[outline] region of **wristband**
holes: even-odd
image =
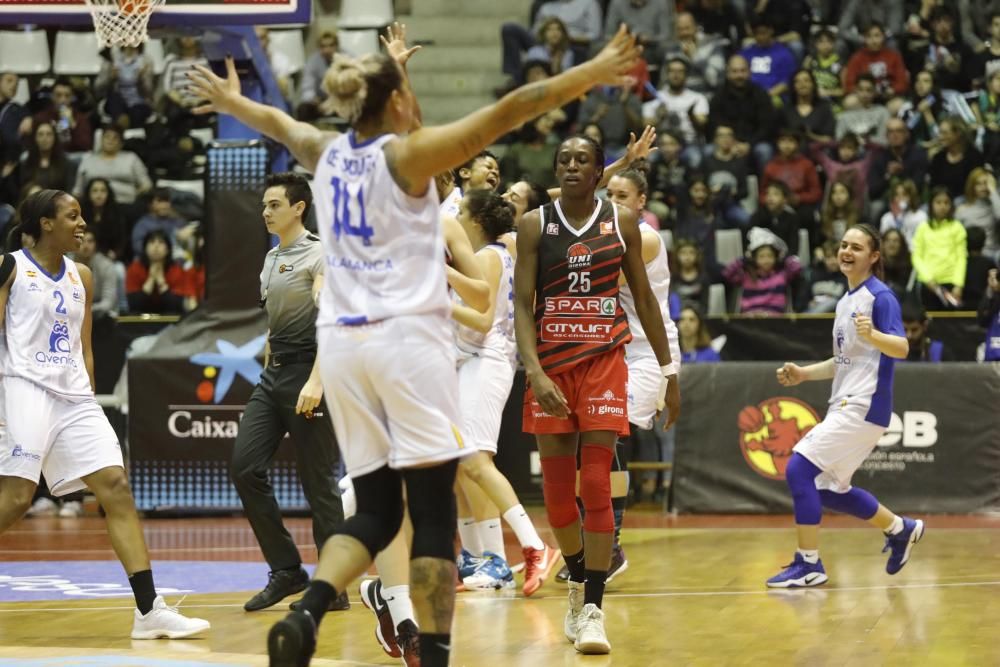
[[[679,370],[679,364],[675,359],[669,364],[660,366],[663,377],[667,377],[669,376],[678,374]]]

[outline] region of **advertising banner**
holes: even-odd
[[[831,382],[811,382],[787,389],[775,381],[775,363],[723,363],[715,364],[689,364],[682,374],[682,416],[677,427],[673,485],[674,509],[688,513],[785,513],[793,508],[783,475],[794,445],[825,416]],[[882,503],[899,512],[930,513],[968,513],[1000,508],[1000,364],[954,363],[950,364],[906,363],[896,365],[893,419],[882,440],[854,476],[853,483],[872,492]]]

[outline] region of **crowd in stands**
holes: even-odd
[[[95,277],[95,317],[133,313],[182,314],[193,309],[204,295],[204,269],[200,261],[202,201],[189,191],[155,187],[156,181],[202,179],[204,146],[191,132],[212,122],[190,112],[196,101],[186,94],[185,73],[194,63],[206,64],[198,37],[182,37],[173,44],[159,76],[142,46],[104,50],[101,72],[95,77],[31,77],[27,103],[15,102],[19,76],[10,72],[0,72],[0,238],[6,239],[20,202],[31,193],[48,188],[67,190],[79,200],[89,230],[84,244],[75,259],[91,266]]]
[[[988,299],[987,276],[1000,257],[1000,200],[994,175],[1000,161],[1000,1],[974,0],[535,0],[525,23],[506,23],[500,28],[507,83],[495,92],[549,77],[590,57],[625,22],[644,45],[645,60],[635,69],[633,86],[600,88],[559,110],[543,115],[501,140],[498,150],[501,181],[555,186],[551,165],[560,139],[578,131],[602,143],[611,162],[622,154],[631,134],[651,123],[658,132],[657,148],[641,166],[648,180],[646,220],[672,234],[673,285],[700,323],[713,284],[725,284],[729,311],[760,315],[831,312],[846,286],[837,268],[836,251],[845,228],[866,221],[882,232],[887,281],[901,299],[928,310],[976,310]],[[12,102],[17,75],[0,74],[0,202],[2,226],[24,193],[39,187],[64,187],[80,197],[94,240],[93,262],[114,266],[119,290],[109,311],[181,312],[197,303],[204,278],[198,267],[199,217],[177,201],[180,193],[153,188],[157,179],[196,177],[201,146],[191,131],[211,121],[190,112],[195,103],[183,84],[185,70],[205,61],[197,38],[182,37],[158,76],[140,47],[112,51],[95,82],[58,79],[38,88],[25,108]],[[336,33],[324,32],[300,72],[292,74],[262,28],[257,31],[281,92],[300,119],[313,122],[331,115],[321,81],[338,47]],[[742,236],[742,254],[716,248],[720,230]],[[144,129],[146,140],[129,138],[136,127]]]
[[[725,283],[733,311],[764,315],[792,312],[831,312],[846,289],[835,255],[841,235],[850,224],[869,222],[883,233],[888,284],[914,308],[975,310],[987,296],[987,276],[1000,257],[1000,201],[994,176],[1000,161],[1000,3],[987,0],[782,0],[558,0],[533,3],[529,23],[502,26],[503,70],[510,80],[497,93],[560,71],[592,55],[622,22],[644,43],[646,62],[635,71],[636,86],[597,89],[579,102],[530,123],[509,138],[501,163],[503,181],[532,180],[551,187],[550,165],[556,144],[570,131],[601,136],[611,161],[621,154],[628,137],[650,123],[659,131],[658,149],[643,166],[649,182],[648,211],[661,228],[673,232],[674,290],[704,313],[710,283]],[[744,256],[720,261],[714,245],[718,230],[742,230]]]

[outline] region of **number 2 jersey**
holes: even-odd
[[[12,253],[17,263],[16,276],[11,286],[5,314],[6,346],[3,375],[22,378],[70,400],[83,400],[94,396],[84,360],[81,334],[86,311],[86,292],[75,263],[63,257],[62,271],[52,276],[36,263],[27,249]]]
[[[538,246],[538,263],[535,318],[538,356],[544,371],[555,374],[565,372],[581,362],[627,344],[631,339],[628,321],[620,301],[618,284],[625,245],[619,229],[618,210],[612,202],[595,200],[596,208],[587,223],[581,229],[574,229],[566,220],[561,210],[560,201],[540,207],[541,234]]]
[[[445,266],[441,259],[441,249],[444,245],[437,194],[433,181],[429,178],[426,195],[411,198],[397,186],[389,170],[383,148],[396,135],[386,134],[359,143],[353,132],[349,131],[332,140],[320,157],[313,182],[314,201],[317,208],[318,227],[325,254],[324,288],[322,292],[317,326],[360,325],[393,317],[413,315],[434,315],[447,318],[450,312]]]

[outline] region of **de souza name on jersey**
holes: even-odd
[[[377,161],[377,156],[372,154],[341,156],[340,151],[334,148],[327,153],[326,164],[335,169],[339,169],[345,176],[358,177],[369,173],[375,168]]]

